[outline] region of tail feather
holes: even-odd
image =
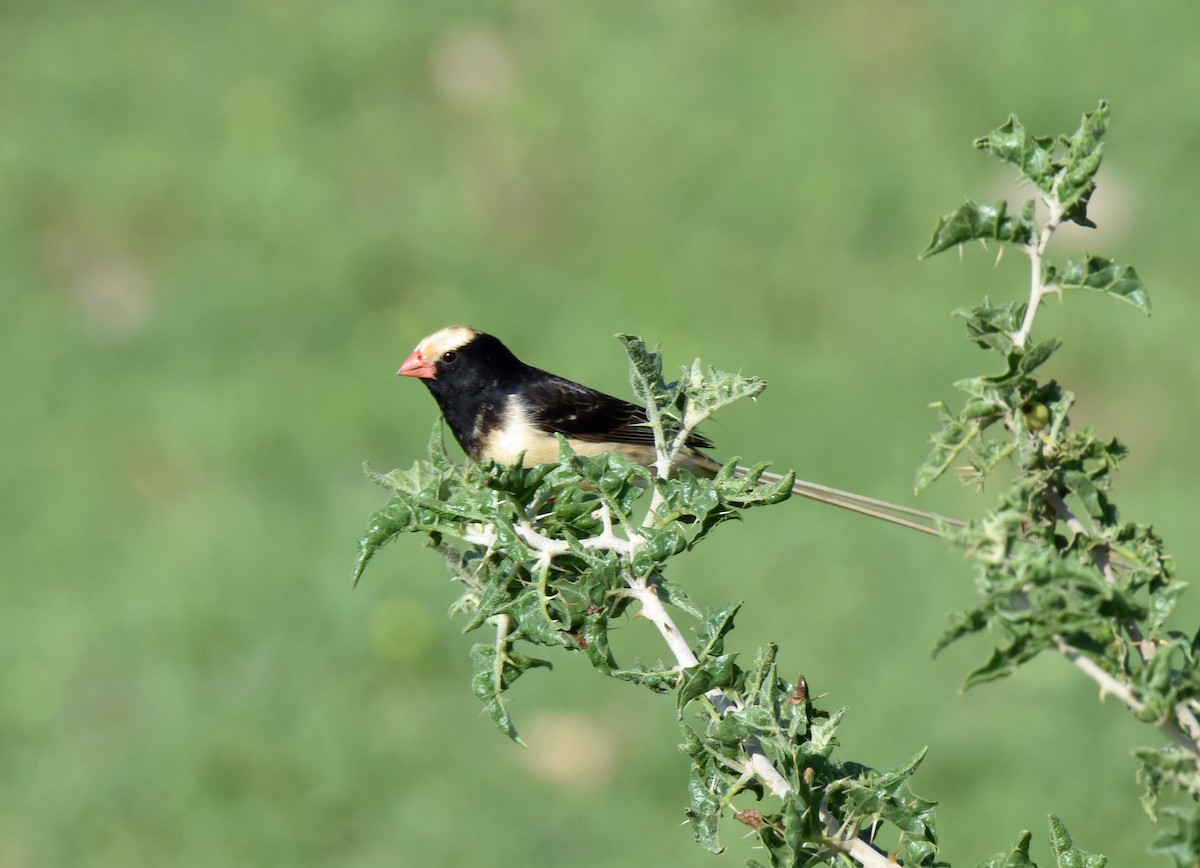
[[[962,526],[964,522],[924,511],[798,479],[793,486],[792,494],[859,513],[935,536],[941,536],[940,525]],[[776,473],[762,472],[760,479],[767,482],[777,481],[784,477]],[[742,475],[750,472],[748,468],[740,466],[736,470]]]

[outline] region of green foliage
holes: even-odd
[[[1056,865],[1060,868],[1102,868],[1108,862],[1105,856],[1090,854],[1075,846],[1071,836],[1062,822],[1058,817],[1052,815],[1049,820],[1050,830],[1050,838],[1056,861]]]
[[[683,473],[657,476],[619,454],[578,457],[562,442],[559,463],[539,466],[455,465],[447,456],[439,424],[429,441],[428,458],[405,471],[368,475],[392,492],[386,505],[369,519],[353,574],[356,582],[378,549],[402,534],[418,533],[442,553],[465,590],[453,609],[467,618],[467,632],[491,625],[495,639],[472,647],[472,689],[502,733],[520,741],[503,696],[526,671],[550,664],[519,649],[529,647],[581,654],[598,672],[674,697],[684,753],[690,758],[687,816],[697,842],[718,853],[720,820],[731,813],[752,826],[775,866],[809,864],[867,844],[856,837],[887,823],[895,829],[897,851],[907,864],[923,864],[937,854],[932,803],[913,796],[907,785],[923,754],[887,773],[833,759],[838,716],[814,707],[803,679],[792,685],[777,672],[775,645],[760,649],[748,668],[725,646],[741,602],[704,611],[664,576],[669,560],[696,547],[720,525],[754,507],[780,503],[790,496],[793,476],[763,483],[761,466],[739,473],[732,462],[709,480]],[[763,381],[692,365],[673,383],[663,379],[661,355],[632,336],[620,336],[629,355],[634,390],[647,407],[659,452],[671,459],[695,425],[723,406],[762,391]],[[608,632],[632,607],[667,633],[675,630],[669,611],[694,619],[694,641],[676,651],[676,663],[616,660]],[[750,796],[760,800],[770,790],[775,806],[735,811],[734,802]]]
[[[1094,112],[1085,113],[1079,128],[1071,136],[1041,137],[1031,135],[1015,116],[985,137],[978,139],[974,145],[1016,166],[1022,179],[1037,189],[1047,217],[1039,224],[1035,199],[1026,199],[1018,215],[1009,214],[1009,204],[1003,200],[983,206],[968,200],[962,206],[938,220],[932,239],[922,254],[924,258],[973,240],[1037,247],[1042,285],[1062,289],[1083,289],[1110,294],[1149,312],[1149,300],[1145,289],[1133,268],[1090,255],[1083,263],[1068,263],[1061,272],[1040,262],[1041,249],[1059,224],[1070,221],[1085,227],[1095,227],[1087,213],[1103,151],[1102,139],[1108,127],[1109,109],[1103,101]]]
[[[1008,214],[1008,203],[1002,200],[992,203],[980,205],[968,199],[958,209],[938,219],[930,245],[922,252],[921,257],[934,255],[972,240],[993,240],[1025,244],[1033,239],[1035,230],[1034,215],[1034,200],[1028,200],[1019,215]]]
[[[1055,338],[1034,342],[1031,334],[1038,307],[1049,292],[1079,288],[1105,294],[1149,312],[1149,297],[1134,268],[1095,255],[1057,269],[1044,261],[1046,245],[1063,220],[1093,226],[1086,212],[1099,166],[1109,110],[1103,102],[1070,137],[1035,137],[1014,117],[975,144],[1017,167],[1022,179],[1040,192],[1042,219],[1030,200],[1017,220],[1005,220],[1006,202],[980,209],[969,204],[939,220],[926,256],[976,238],[1015,245],[1031,258],[1033,279],[1028,302],[993,306],[986,298],[979,307],[959,312],[975,345],[999,356],[1002,371],[961,380],[955,385],[968,395],[958,411],[936,402],[939,427],[929,454],[916,476],[919,491],[956,466],[963,482],[978,490],[1010,468],[993,510],[960,528],[946,527],[944,537],[964,549],[975,563],[980,603],[954,616],[934,652],[965,636],[989,631],[1002,637],[987,659],[967,675],[965,688],[1010,675],[1024,663],[1047,650],[1063,654],[1108,691],[1120,695],[1137,717],[1156,726],[1176,743],[1173,748],[1140,750],[1143,803],[1152,818],[1161,813],[1177,822],[1175,832],[1160,832],[1153,850],[1189,866],[1200,860],[1194,832],[1200,822],[1199,731],[1194,709],[1200,706],[1200,674],[1194,641],[1165,625],[1184,588],[1160,539],[1149,526],[1122,520],[1111,498],[1113,478],[1127,452],[1119,440],[1102,438],[1091,430],[1072,430],[1068,414],[1076,397],[1041,372],[1061,346]],[[1051,818],[1051,839],[1059,865],[1104,865],[1104,859],[1077,850],[1060,822]],[[1029,865],[1026,837],[1010,855],[994,857],[992,865]],[[1157,808],[1166,791],[1191,795],[1186,807]]]
[[[762,391],[763,381],[693,365],[672,382],[664,378],[661,354],[633,336],[620,335],[630,359],[632,388],[646,407],[657,450],[655,473],[616,454],[578,457],[560,440],[559,462],[535,467],[453,464],[436,426],[427,458],[407,471],[368,475],[393,493],[362,534],[354,581],[379,549],[402,534],[422,534],[465,588],[453,611],[465,615],[467,632],[490,625],[495,638],[472,647],[472,689],[502,733],[519,742],[504,695],[524,673],[551,663],[525,653],[530,647],[579,653],[600,673],[673,697],[689,767],[686,816],[698,844],[720,853],[720,821],[730,815],[751,829],[774,866],[881,862],[884,837],[892,863],[940,865],[933,803],[913,795],[908,785],[926,752],[884,773],[833,757],[841,713],[816,708],[803,676],[791,684],[778,673],[776,645],[760,648],[748,667],[727,646],[741,602],[702,608],[665,576],[669,560],[694,549],[719,526],[750,508],[787,500],[794,478],[763,483],[763,466],[744,471],[731,462],[708,480],[672,468],[690,433],[718,409]],[[954,617],[934,652],[965,636],[992,631],[1003,637],[986,659],[966,676],[965,688],[1004,677],[1046,650],[1062,654],[1175,742],[1174,748],[1139,750],[1145,811],[1174,825],[1159,832],[1151,850],[1189,866],[1200,859],[1200,805],[1159,804],[1163,796],[1200,796],[1197,642],[1166,625],[1184,587],[1152,528],[1121,519],[1111,497],[1114,476],[1127,452],[1118,440],[1071,428],[1069,414],[1076,397],[1042,372],[1063,344],[1057,339],[1032,340],[1035,317],[1046,294],[1073,288],[1102,293],[1149,311],[1148,295],[1134,269],[1094,255],[1057,269],[1044,261],[1047,244],[1061,222],[1092,226],[1088,211],[1109,114],[1103,102],[1071,137],[1033,137],[1015,117],[975,144],[1015,166],[1040,196],[1012,216],[1005,201],[981,207],[970,201],[939,221],[925,256],[977,239],[1017,246],[1032,259],[1029,301],[957,310],[974,345],[999,356],[998,370],[956,382],[967,398],[958,409],[936,402],[939,429],[915,482],[918,492],[955,467],[965,484],[979,490],[1011,468],[995,508],[973,521],[941,527],[942,536],[975,562],[980,602]],[[639,615],[658,627],[676,662],[617,661],[608,632],[623,615]],[[1061,820],[1051,816],[1049,839],[1058,868],[1102,868],[1107,859],[1078,848]],[[1010,850],[982,863],[985,868],[1034,868],[1027,831]],[[692,642],[675,627],[675,614],[694,619]],[[735,806],[752,795],[757,807]]]
[[[1082,263],[1068,262],[1061,274],[1048,266],[1046,282],[1064,289],[1083,289],[1094,292],[1101,292],[1127,302],[1149,313],[1150,303],[1144,286],[1132,266],[1120,265],[1102,257],[1089,256]]]
[[[1000,853],[980,864],[979,868],[1036,868],[1036,864],[1031,860],[1029,852],[1032,836],[1030,832],[1023,831],[1016,845],[1007,853]]]
[[[1055,858],[1055,868],[1103,868],[1107,861],[1106,857],[1089,854],[1074,846],[1071,836],[1062,822],[1057,816],[1051,815],[1049,819],[1050,838]],[[979,868],[1038,868],[1029,855],[1029,847],[1033,836],[1027,831],[1022,833],[1016,845],[1007,853],[1001,853],[980,864]]]

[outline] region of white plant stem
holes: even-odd
[[[628,585],[628,592],[642,605],[641,614],[653,623],[674,655],[681,670],[700,665],[689,643],[681,633],[653,587],[642,580],[635,580]],[[896,864],[865,841],[857,837],[857,826],[844,825],[822,804],[819,814],[831,838],[837,840],[842,850],[861,865],[879,868]],[[790,784],[774,766],[757,738],[751,737],[742,742],[750,764],[742,771],[760,779],[774,795],[783,798],[791,791]],[[668,446],[662,437],[657,438],[657,474],[660,479],[670,479],[676,458],[685,447],[690,434],[708,415],[688,411],[674,440]],[[719,714],[723,715],[736,708],[737,704],[720,689],[714,688],[705,694]],[[652,526],[662,499],[657,486],[642,524],[643,528]],[[631,541],[636,539],[634,550],[645,540],[630,532]]]
[[[655,586],[643,578],[632,578],[626,582],[625,593],[641,604],[640,614],[655,625],[674,657],[680,671],[700,666],[699,660],[662,602]],[[832,844],[860,864],[872,868],[884,868],[896,864],[861,837],[856,823],[841,823],[822,803],[819,814]],[[651,405],[647,409],[650,422],[656,430],[656,476],[663,481],[670,478],[679,455],[685,448],[692,432],[709,414],[691,409],[685,413],[682,426],[669,442],[661,433],[660,416]],[[611,507],[602,501],[594,515],[601,521],[602,532],[594,537],[578,540],[576,545],[596,551],[611,551],[630,561],[646,540],[645,536],[627,525],[623,536],[615,531]],[[744,776],[758,778],[776,797],[785,798],[791,791],[790,784],[774,765],[757,738],[749,737],[742,742],[747,759],[738,769]],[[553,558],[570,553],[572,547],[566,540],[554,539],[543,534],[523,515],[513,527],[520,539],[536,553],[540,569],[548,572]],[[473,526],[462,538],[466,542],[493,549],[500,539],[495,526]],[[724,715],[738,708],[739,704],[718,687],[704,694],[719,714]],[[655,486],[649,507],[641,523],[641,529],[654,528],[662,498],[659,487]],[[501,653],[509,628],[506,615],[497,624],[497,660],[503,659]]]
[[[675,657],[681,669],[694,668],[699,662],[689,644],[682,635],[653,587],[642,582],[633,582],[628,591],[642,606],[641,614],[655,625]],[[861,865],[876,868],[896,865],[888,857],[857,836],[857,828],[852,825],[843,826],[823,804],[819,813],[831,838],[836,840],[843,851]],[[760,779],[775,796],[784,797],[791,791],[790,785],[774,766],[757,739],[752,737],[745,740],[744,745],[749,761],[748,768],[739,769]],[[737,704],[719,689],[714,688],[705,694],[719,714],[724,714],[737,708]]]
[[[1029,301],[1021,327],[1012,337],[1015,346],[1023,349],[1031,332],[1037,312],[1045,295],[1055,291],[1055,287],[1044,285],[1043,280],[1045,251],[1051,237],[1064,218],[1063,208],[1055,196],[1042,199],[1049,210],[1049,215],[1039,231],[1037,240],[1024,248],[1030,260],[1031,272],[1031,284]]]
[[[1065,216],[1065,211],[1056,194],[1061,177],[1055,179],[1051,194],[1042,198],[1048,214],[1038,233],[1037,240],[1024,248],[1030,260],[1031,278],[1030,297],[1021,327],[1012,336],[1015,347],[1024,348],[1030,334],[1040,305],[1045,296],[1059,288],[1043,284],[1045,251],[1054,232],[1061,224]],[[1158,724],[1165,733],[1200,760],[1200,719],[1187,703],[1176,703],[1173,712],[1176,720],[1164,720]],[[1111,684],[1099,681],[1095,672],[1104,673],[1096,663],[1076,652],[1069,659],[1101,684],[1102,692],[1120,696],[1136,712],[1142,707],[1127,687],[1123,691],[1113,690]],[[1084,526],[1066,505],[1058,491],[1050,490],[1045,496],[1055,513],[1076,534],[1090,535]],[[1137,622],[1126,621],[1123,626],[1145,664],[1155,656],[1157,649],[1153,642],[1146,641]],[[1089,552],[1093,562],[1109,584],[1116,584],[1108,546],[1099,544]],[[1057,635],[1054,642],[1069,648]],[[1112,685],[1118,683],[1108,675]]]
[[[654,624],[673,655],[681,671],[699,666],[699,660],[664,605],[655,587],[644,579],[632,579],[627,584],[626,593],[640,603],[642,616]],[[819,814],[833,844],[861,865],[880,868],[895,864],[866,841],[858,837],[858,828],[853,824],[843,824],[823,804]],[[626,526],[624,538],[616,532],[610,507],[602,502],[595,514],[601,523],[601,534],[577,542],[584,548],[601,551],[612,551],[631,559],[645,542],[644,536]],[[739,771],[760,780],[776,797],[786,797],[791,790],[790,784],[773,764],[757,738],[751,737],[742,742],[748,759]],[[537,553],[540,566],[547,570],[554,557],[568,554],[572,547],[564,540],[553,539],[541,533],[527,520],[522,520],[513,527],[524,543]],[[476,526],[463,536],[464,541],[491,549],[498,543],[498,535],[494,526]],[[659,453],[666,461],[659,466],[659,477],[669,477],[674,458],[683,447],[691,427],[686,425],[669,448]],[[717,687],[704,694],[720,715],[737,709],[738,703]],[[502,652],[509,628],[507,616],[501,616],[504,620],[497,623],[497,661],[503,660]],[[641,527],[650,527],[654,521],[656,502],[652,503]]]
[[[1102,697],[1107,694],[1115,695],[1135,712],[1140,714],[1145,704],[1137,699],[1129,685],[1114,678],[1092,660],[1066,643],[1062,636],[1052,636],[1055,648],[1100,685]],[[1156,724],[1165,734],[1200,761],[1200,722],[1191,708],[1182,702],[1173,706],[1174,720],[1165,719]],[[1056,490],[1050,488],[1044,496],[1056,515],[1073,533],[1087,537],[1092,535],[1074,514]],[[1145,665],[1157,654],[1156,644],[1145,639],[1140,627],[1136,622],[1129,620],[1122,625]],[[1097,545],[1089,551],[1094,564],[1109,584],[1116,584],[1108,545]]]
[[[1111,694],[1118,698],[1137,714],[1144,710],[1144,704],[1136,698],[1130,685],[1118,680],[1082,652],[1069,644],[1061,635],[1055,634],[1050,638],[1057,651],[1099,685],[1101,698]]]
[[[1145,708],[1144,703],[1137,699],[1129,685],[1115,678],[1081,651],[1068,644],[1063,637],[1054,634],[1051,638],[1055,648],[1066,658],[1100,686],[1101,698],[1107,695],[1114,695],[1136,713],[1140,714]],[[1175,720],[1167,718],[1157,721],[1157,726],[1165,735],[1200,763],[1200,748],[1195,740]],[[1176,706],[1177,713],[1180,706]]]

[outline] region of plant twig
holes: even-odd
[[[1091,660],[1066,644],[1062,637],[1056,635],[1053,639],[1056,648],[1101,685],[1102,693],[1111,693],[1120,697],[1136,713],[1140,713],[1145,706],[1133,696],[1130,688],[1118,682]],[[1161,721],[1159,726],[1166,734],[1196,757],[1200,759],[1200,722],[1186,703],[1180,702],[1173,706],[1175,721]],[[1057,490],[1052,487],[1045,491],[1044,498],[1061,520],[1077,535],[1092,536],[1067,505]],[[1139,624],[1128,618],[1123,624],[1123,628],[1137,650],[1144,665],[1156,655],[1155,644],[1146,640]],[[1109,584],[1116,584],[1108,544],[1098,544],[1089,550],[1090,558]],[[1092,673],[1093,669],[1106,677],[1110,683],[1103,681]],[[1120,685],[1124,692],[1114,689],[1113,685]],[[1066,653],[1068,648],[1074,655]]]
[[[1042,227],[1034,244],[1027,245],[1024,249],[1030,260],[1031,272],[1031,283],[1029,300],[1021,327],[1012,337],[1014,345],[1018,348],[1023,349],[1032,330],[1034,320],[1043,298],[1057,288],[1044,285],[1043,279],[1045,251],[1051,237],[1064,218],[1064,211],[1056,197],[1043,197],[1043,201],[1050,213]]]
[[[1145,704],[1136,698],[1130,685],[1118,680],[1082,652],[1072,646],[1060,635],[1050,637],[1055,649],[1101,687],[1101,698],[1110,694],[1116,696],[1138,715],[1145,711]],[[1200,748],[1195,740],[1172,719],[1165,718],[1157,722],[1158,728],[1169,738],[1200,762]]]

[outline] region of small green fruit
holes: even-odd
[[[1022,409],[1025,425],[1028,431],[1036,432],[1040,431],[1047,427],[1051,420],[1051,415],[1049,409],[1045,404],[1038,402],[1027,403]]]

